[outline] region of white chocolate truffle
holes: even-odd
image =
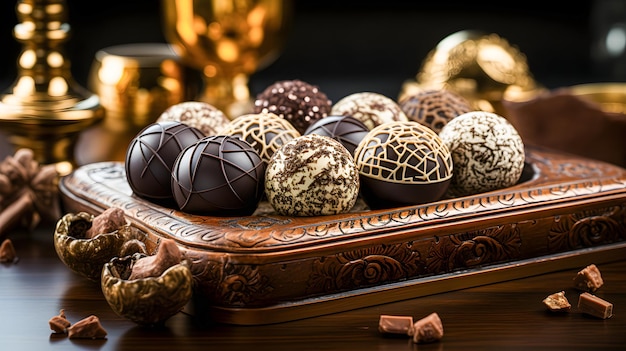
[[[168,121],[177,121],[198,129],[206,136],[219,135],[223,127],[231,121],[222,111],[210,104],[198,101],[186,101],[171,106],[167,109],[158,117],[157,122]]]
[[[349,95],[343,98],[333,105],[330,115],[349,116],[356,118],[366,125],[371,130],[377,126],[388,122],[399,121],[409,121],[406,115],[402,110],[396,101],[381,94],[372,92],[361,92]]]
[[[221,134],[235,136],[249,143],[252,147],[256,149],[263,161],[267,163],[273,154],[281,147],[288,142],[300,136],[300,132],[286,120],[273,113],[254,113],[240,116],[234,119],[222,129]]]
[[[269,202],[277,213],[290,216],[307,216],[330,215],[348,212],[355,205],[359,191],[359,177],[357,169],[351,154],[341,143],[329,137],[313,134],[298,137],[281,147],[271,158],[266,168],[265,181],[265,193]]]
[[[452,180],[448,190],[448,195],[452,197],[460,197],[505,188],[516,184],[520,178],[524,167],[525,156],[524,145],[522,139],[515,128],[505,118],[494,113],[482,111],[472,111],[454,118],[443,127],[439,135],[452,154],[454,169]]]

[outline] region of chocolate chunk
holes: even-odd
[[[413,325],[413,317],[409,316],[401,316],[385,315],[381,315],[379,320],[379,324],[378,328],[381,333],[390,334],[399,334],[408,335],[409,331]]]
[[[571,305],[565,295],[564,291],[554,293],[546,297],[543,301],[544,305],[551,311],[560,312],[565,312],[570,311]]]
[[[86,238],[93,238],[99,234],[110,233],[115,231],[126,224],[126,220],[124,216],[124,212],[119,208],[109,208],[94,218],[91,227],[85,232]]]
[[[69,338],[72,339],[101,339],[106,337],[107,333],[100,323],[99,317],[92,315],[79,321],[72,325],[67,329]]]
[[[18,260],[15,249],[10,239],[5,239],[0,246],[0,262],[3,263],[14,263]]]
[[[63,309],[61,309],[59,315],[52,317],[49,321],[49,325],[52,331],[57,334],[63,333],[67,333],[67,329],[71,326],[71,324],[67,319],[65,313]]]
[[[596,265],[592,264],[579,271],[574,279],[574,285],[577,289],[588,292],[594,292],[600,288],[603,284],[603,280],[600,272]]]
[[[182,259],[182,255],[179,248],[173,239],[162,239],[155,255],[144,257],[136,261],[132,268],[129,280],[140,279],[150,277],[159,277],[169,268],[180,263]]]
[[[611,318],[613,309],[613,304],[601,298],[587,292],[585,292],[580,294],[578,305],[578,309],[582,312],[589,315],[599,318],[604,319]]]
[[[431,314],[421,319],[414,323],[412,327],[409,331],[409,335],[411,335],[414,343],[429,343],[441,340],[444,334],[443,330],[443,326],[440,318],[437,313],[431,313]]]

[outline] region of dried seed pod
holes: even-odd
[[[104,296],[112,309],[119,315],[141,325],[155,325],[164,323],[167,319],[177,313],[188,303],[192,296],[192,275],[189,262],[185,260],[166,269],[161,275],[154,277],[148,277],[132,280],[128,279],[132,271],[132,267],[137,261],[146,257],[143,253],[130,256],[114,258],[104,266],[102,272],[101,285]]]
[[[81,212],[76,214],[70,213],[63,216],[57,223],[54,236],[55,249],[61,261],[73,271],[90,280],[96,282],[100,280],[103,265],[114,257],[131,254],[141,250],[145,253],[145,245],[129,245],[128,243],[134,240],[143,243],[146,239],[146,234],[132,227],[127,223],[113,231],[97,234],[92,237],[87,237],[87,232],[91,227],[95,217],[85,212]]]

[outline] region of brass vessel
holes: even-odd
[[[441,40],[435,48],[429,52],[414,80],[409,80],[403,85],[399,99],[421,90],[436,89],[448,89],[458,93],[470,101],[475,109],[506,115],[502,106],[502,100],[513,101],[526,101],[545,89],[535,81],[529,69],[525,55],[505,39],[494,33],[489,34],[472,30],[464,30],[454,33]]]
[[[70,71],[70,62],[65,58],[63,46],[70,34],[70,27],[67,22],[66,5],[65,0],[19,0],[15,9],[20,22],[14,28],[14,38],[24,46],[17,60],[18,75],[13,84],[0,99],[0,127],[5,132],[14,148],[29,148],[34,151],[37,161],[44,164],[57,164],[60,174],[68,174],[75,167],[74,150],[78,135],[84,129],[100,121],[104,115],[104,108],[100,105],[99,98],[75,82]]]

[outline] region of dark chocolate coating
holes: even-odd
[[[189,213],[203,215],[230,216],[240,216],[251,215],[256,209],[264,191],[264,183],[265,165],[258,153],[250,144],[234,136],[215,135],[207,137],[182,151],[174,164],[171,181],[173,196],[180,210]]]
[[[149,125],[139,132],[135,138],[131,141],[127,150],[125,162],[125,169],[128,183],[135,194],[145,199],[171,199],[171,170],[175,160],[183,149],[193,144],[204,137],[203,133],[198,129],[176,121],[156,122]]]
[[[369,132],[369,128],[359,120],[350,116],[328,116],[321,119],[309,126],[305,132],[305,134],[316,134],[330,137],[338,141],[353,155],[355,150],[358,145]]]
[[[254,105],[254,113],[270,112],[288,120],[302,135],[312,123],[325,117],[330,113],[332,105],[326,94],[317,87],[301,80],[287,80],[276,82],[266,88],[264,91],[257,95]]]

